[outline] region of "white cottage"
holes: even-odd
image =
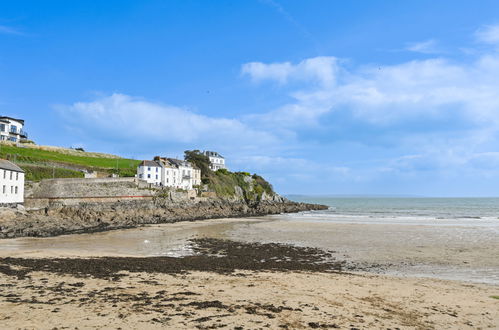
[[[137,169],[137,178],[144,180],[149,183],[160,186],[162,182],[162,171],[163,167],[161,162],[157,161],[143,160],[139,165]]]
[[[25,174],[23,170],[15,164],[7,160],[0,159],[0,205],[5,205],[20,204],[24,203],[24,178]]]
[[[219,154],[218,152],[210,151],[204,151],[203,154],[209,158],[210,162],[210,168],[211,170],[216,171],[219,169],[227,169],[224,157]]]
[[[11,118],[11,117],[0,116],[0,140],[5,140],[14,142],[18,142],[24,140],[28,138],[28,134],[24,130],[24,120],[20,119]]]

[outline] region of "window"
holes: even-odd
[[[14,133],[17,133],[17,126],[13,125],[11,125],[10,131]]]
[[[4,170],[4,173],[3,178],[6,179],[7,170]]]
[[[3,192],[5,195],[6,191],[6,185],[3,185]]]
[[[156,172],[158,172],[159,168],[157,166],[156,168]]]
[[[15,194],[18,194],[18,188],[16,185],[15,190]]]
[[[151,171],[151,169],[152,168],[148,167],[148,171]]]
[[[147,177],[150,178],[151,178],[151,174],[148,174]]]
[[[19,178],[19,174],[20,173],[16,172],[16,182]]]
[[[13,173],[11,170],[10,175],[10,180],[14,179],[13,178]]]
[[[5,132],[6,130],[5,124],[0,124],[0,131]]]
[[[158,175],[155,176],[156,180],[158,179]]]
[[[139,174],[139,178],[142,178],[144,176],[141,174]]]
[[[15,187],[11,186],[10,185],[11,190],[10,188],[10,193],[13,194],[13,188]]]

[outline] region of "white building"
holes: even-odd
[[[13,204],[20,204],[24,203],[24,177],[25,175],[23,170],[15,164],[11,162],[6,160],[0,159],[0,205]]]
[[[170,158],[155,157],[154,161],[145,160],[140,163],[137,169],[137,177],[150,183],[159,186],[178,188],[188,190],[192,189],[195,186],[201,184],[201,174],[199,169],[193,167],[192,164],[186,161]]]
[[[24,140],[28,138],[28,134],[23,130],[24,124],[24,120],[12,118],[10,117],[0,116],[0,140],[6,140],[14,142],[18,142]]]
[[[209,158],[210,162],[210,169],[214,171],[215,171],[219,169],[227,169],[224,157],[219,154],[218,152],[210,151],[204,151],[203,154]]]
[[[144,180],[149,183],[160,186],[162,182],[162,171],[163,167],[161,162],[157,161],[143,160],[139,165],[137,169],[137,178]]]

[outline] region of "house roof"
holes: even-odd
[[[171,164],[177,167],[183,166],[188,167],[192,167],[190,163],[184,160],[177,159],[173,158],[166,158],[170,164]]]
[[[217,152],[213,151],[204,151],[204,154],[209,157],[211,156],[212,157],[225,158]]]
[[[139,165],[140,166],[157,167],[162,167],[160,163],[156,161],[147,160],[143,160]]]
[[[18,172],[25,172],[20,167],[13,163],[7,160],[1,159],[0,160],[0,169],[8,170]]]
[[[10,120],[14,120],[19,122],[24,125],[24,120],[20,119],[17,119],[12,117],[4,116],[0,116],[0,120],[3,120],[1,119],[6,120],[4,119]]]

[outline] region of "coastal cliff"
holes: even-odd
[[[95,202],[80,203],[76,205],[64,205],[55,203],[44,208],[28,211],[11,210],[5,209],[0,214],[0,238],[7,238],[31,236],[36,237],[44,237],[76,233],[83,233],[142,226],[148,224],[156,224],[217,218],[258,216],[271,214],[301,212],[300,211],[323,209],[327,206],[292,202],[281,197],[274,200],[256,201],[230,200],[221,198],[190,201],[173,201],[169,199],[158,198],[150,200],[128,200],[109,203]]]

